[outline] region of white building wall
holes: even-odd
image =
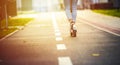
[[[35,11],[54,11],[59,9],[60,8],[59,5],[59,1],[57,0],[33,0],[33,7]]]
[[[21,0],[16,0],[17,5],[17,9],[20,9],[22,7],[21,4]]]
[[[99,0],[92,0],[94,4],[95,3],[99,3]]]
[[[107,0],[99,0],[100,3],[107,3],[109,1]]]
[[[92,0],[94,4],[95,3],[107,3],[109,1],[107,0]]]

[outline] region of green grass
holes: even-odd
[[[1,28],[0,33],[0,39],[13,32],[16,30],[17,30],[17,28],[14,28],[10,29],[4,29],[2,30]]]
[[[107,10],[92,10],[97,13],[101,13],[107,15],[118,17],[120,17],[120,9],[119,11],[115,9],[111,9]]]
[[[14,19],[9,19],[8,22],[8,26],[23,26],[32,20],[34,19],[32,18],[12,18]],[[4,28],[6,24],[6,21],[4,20],[2,21],[1,22],[1,27],[3,27]]]
[[[34,19],[32,18],[12,18],[8,20],[8,27],[13,26],[13,27],[16,26],[24,26],[32,20]],[[5,22],[7,21],[4,20],[0,21],[1,23],[0,27],[1,25],[0,34],[0,39],[9,34],[17,29],[18,28],[11,28],[5,29],[5,24],[6,26]]]
[[[9,22],[9,26],[23,26],[32,20],[32,18],[19,18],[17,19],[10,19]]]

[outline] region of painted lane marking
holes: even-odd
[[[70,57],[58,57],[58,59],[59,65],[73,65],[71,61]]]
[[[61,37],[56,37],[56,41],[62,41],[64,39]]]
[[[57,50],[66,50],[67,49],[65,45],[63,44],[57,44]]]
[[[57,36],[61,36],[61,33],[59,32],[54,34]]]
[[[109,33],[117,36],[120,36],[120,34],[116,33],[111,30],[110,31],[111,28],[108,29],[108,26],[107,28],[104,26],[102,26],[99,24],[100,25],[96,24],[95,26],[95,23],[91,23],[90,21],[86,22],[81,22],[87,24],[94,27],[98,29]],[[82,19],[83,21],[87,21],[88,20]],[[79,18],[79,20],[80,20],[80,19]]]
[[[64,39],[61,37],[61,33],[57,24],[54,14],[52,14],[52,17],[54,29],[56,38],[56,41],[62,41]],[[58,60],[59,64],[57,65],[73,65],[71,60],[70,57],[58,57]],[[63,44],[57,44],[57,50],[66,50],[67,49],[65,45]]]
[[[61,32],[60,31],[57,23],[55,17],[53,13],[52,16],[52,17],[54,29],[56,38],[56,41],[62,41],[63,39],[61,36]]]
[[[97,57],[101,56],[99,55],[101,54],[95,53],[93,54],[92,55],[92,56]]]
[[[60,30],[58,29],[56,29],[55,32],[56,33],[60,32]]]
[[[58,27],[54,27],[54,30],[59,30],[59,28]]]

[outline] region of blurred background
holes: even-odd
[[[0,0],[0,20],[5,18],[6,15],[8,15],[8,17],[16,16],[17,14],[17,12],[22,11],[30,11],[43,12],[56,11],[60,11],[64,9],[64,6],[63,1],[65,0]],[[119,9],[120,7],[120,0],[78,0],[78,10],[85,9],[112,9],[114,8]]]

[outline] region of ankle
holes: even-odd
[[[72,19],[68,19],[69,22],[72,22]]]

